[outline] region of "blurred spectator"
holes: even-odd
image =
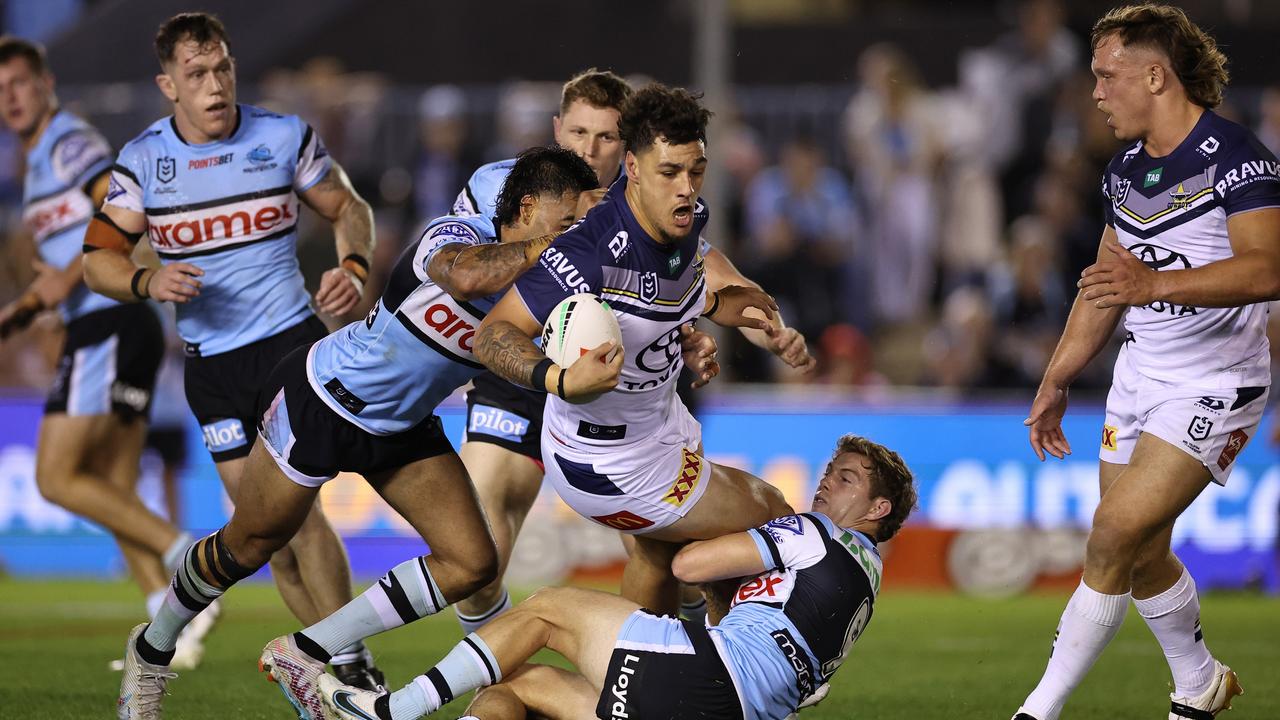
[[[873,368],[874,359],[870,343],[864,334],[856,328],[847,324],[829,326],[822,334],[819,340],[819,366],[818,381],[825,384],[842,386],[877,387],[888,385],[888,380]]]
[[[517,82],[510,84],[503,89],[499,98],[495,115],[497,135],[493,142],[485,151],[482,162],[490,162],[513,157],[530,146],[545,145],[553,141],[550,131],[551,125],[548,119],[558,111],[561,86],[550,83]]]
[[[913,68],[898,47],[880,43],[865,50],[857,63],[861,86],[848,106],[845,118],[846,146],[851,164],[868,200],[868,221],[858,246],[866,256],[857,258],[867,264],[872,318],[875,325],[914,321],[924,316],[936,277],[937,225],[934,179],[940,157],[931,98],[920,84]]]
[[[1280,86],[1269,86],[1262,91],[1259,108],[1259,120],[1256,130],[1257,138],[1274,154],[1280,154]]]
[[[761,171],[748,188],[746,200],[746,228],[750,250],[740,259],[747,275],[766,287],[777,299],[788,322],[809,338],[816,337],[827,325],[846,320],[849,300],[844,294],[849,265],[853,256],[853,232],[861,225],[847,180],[837,171],[824,163],[820,149],[807,137],[792,138],[781,150],[779,164]]]
[[[420,221],[432,219],[448,213],[459,190],[466,182],[471,172],[481,164],[478,159],[467,152],[466,97],[460,88],[450,85],[439,85],[426,90],[418,100],[419,135],[419,147],[412,173],[413,211],[415,218]]]
[[[944,302],[940,322],[925,338],[922,352],[932,384],[945,388],[964,390],[1018,386],[1014,372],[992,351],[996,328],[996,318],[991,302],[980,287],[966,285],[949,294]]]
[[[1038,383],[1061,333],[1070,305],[1063,290],[1059,268],[1057,236],[1052,226],[1043,218],[1036,216],[1023,216],[1010,227],[1011,243],[1008,271],[996,272],[992,280],[995,316],[1001,331],[995,342],[995,352],[1001,359],[1001,363],[1015,370],[1017,376],[1008,380],[1010,385],[1032,387]]]

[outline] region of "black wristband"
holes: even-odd
[[[149,294],[144,295],[139,289],[139,282],[144,274],[147,272],[148,268],[139,268],[134,274],[131,280],[131,290],[133,295],[139,300],[148,300]]]
[[[531,385],[532,389],[542,392],[547,392],[546,381],[546,374],[549,368],[554,364],[551,359],[547,358],[536,364],[532,372],[531,379]]]
[[[709,317],[715,314],[719,307],[720,303],[720,296],[718,291],[713,292],[713,303],[710,309],[709,309],[702,314],[703,317]]]
[[[556,394],[562,399],[567,400],[565,393],[565,389],[564,385],[566,372],[562,370],[558,378]]]
[[[355,253],[351,253],[346,256],[340,261],[340,265],[354,274],[362,283],[368,280],[370,266],[368,260],[362,255]],[[352,264],[357,267],[349,267],[348,263]]]

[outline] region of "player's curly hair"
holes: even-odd
[[[871,496],[887,498],[892,506],[890,512],[879,521],[875,539],[880,542],[887,541],[895,535],[917,504],[917,496],[913,475],[899,454],[864,437],[847,433],[839,439],[831,458],[832,462],[844,453],[858,453],[866,457],[871,463]]]
[[[37,74],[44,74],[48,68],[47,60],[44,48],[40,44],[8,34],[0,36],[0,65],[19,57],[26,59],[32,71]]]
[[[519,217],[521,200],[528,195],[537,196],[548,194],[559,196],[566,192],[582,192],[598,187],[598,179],[594,170],[580,157],[570,150],[556,146],[538,146],[526,150],[519,154],[499,193],[496,203],[495,221],[498,226],[510,225]]]
[[[620,110],[633,91],[625,79],[610,71],[597,69],[593,67],[579,73],[563,85],[559,114],[563,115],[574,101],[581,101],[595,108]]]
[[[1221,104],[1224,90],[1228,82],[1227,58],[1219,49],[1214,39],[1191,21],[1182,9],[1166,5],[1149,3],[1113,9],[1096,22],[1091,33],[1091,47],[1094,52],[1106,37],[1115,34],[1125,47],[1142,46],[1162,52],[1169,60],[1190,101],[1209,110]]]
[[[634,153],[648,148],[660,137],[670,144],[683,144],[699,141],[706,142],[706,128],[712,113],[700,104],[701,94],[696,95],[682,88],[673,88],[657,83],[652,83],[633,94],[623,106],[620,122],[620,135],[627,149]]]
[[[159,61],[162,66],[173,60],[176,46],[179,42],[190,40],[195,42],[202,48],[206,45],[220,42],[226,44],[230,52],[230,41],[224,25],[214,14],[199,12],[190,12],[175,15],[164,22],[159,28],[154,40],[154,48]]]

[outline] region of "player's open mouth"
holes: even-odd
[[[220,102],[210,105],[206,110],[207,112],[212,113],[220,113],[226,110],[228,106],[226,102]]]
[[[674,212],[673,216],[676,226],[681,228],[688,227],[692,220],[693,215],[692,208],[687,205],[678,207]]]

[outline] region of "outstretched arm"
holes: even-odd
[[[432,281],[458,300],[471,300],[501,292],[510,286],[520,274],[532,267],[556,235],[546,235],[524,241],[475,245],[458,242],[442,246],[433,253],[428,265],[427,272]]]
[[[790,366],[808,372],[816,367],[816,361],[809,354],[806,341],[802,334],[793,328],[787,327],[779,312],[774,311],[767,316],[756,310],[749,310],[746,314],[769,319],[772,325],[765,329],[746,327],[739,328],[744,337],[753,344],[776,355]],[[759,285],[742,274],[723,252],[711,247],[704,256],[707,286],[712,291],[718,291],[732,285],[762,290]]]
[[[684,583],[697,584],[757,575],[767,570],[756,543],[747,531],[691,543],[680,550],[673,560],[672,569],[676,577]]]
[[[333,224],[339,266],[325,272],[314,300],[317,308],[324,313],[338,317],[351,310],[359,302],[368,273],[375,241],[373,215],[370,205],[357,194],[344,170],[335,162],[323,178],[299,194],[303,202]]]

